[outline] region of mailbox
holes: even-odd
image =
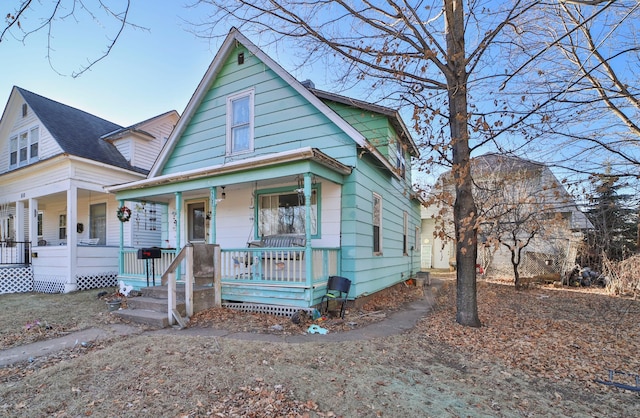
[[[137,257],[139,259],[157,259],[161,258],[161,249],[157,247],[152,247],[150,248],[142,248],[138,250]]]

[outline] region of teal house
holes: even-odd
[[[336,274],[352,280],[349,300],[368,295],[408,279],[420,269],[420,199],[412,189],[411,162],[419,152],[400,116],[395,110],[314,89],[312,82],[299,82],[236,29],[232,29],[212,62],[146,179],[107,187],[120,203],[126,222],[122,222],[119,279],[128,285],[145,286],[148,275],[144,260],[138,259],[139,243],[160,248],[160,258],[154,260],[154,270],[160,275],[184,245],[198,242],[220,245],[219,266],[223,301],[308,308],[319,303],[326,290],[328,277]],[[160,229],[158,243],[148,242],[148,228]]]

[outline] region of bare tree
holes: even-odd
[[[446,0],[436,5],[400,0],[382,2],[337,0],[308,2],[260,0],[256,1],[243,0],[231,3],[221,0],[201,1],[199,5],[213,5],[213,12],[199,28],[202,36],[211,36],[217,25],[232,23],[261,37],[262,42],[292,39],[307,53],[302,59],[308,64],[322,56],[337,60],[342,72],[342,82],[365,81],[370,83],[371,91],[384,92],[384,98],[400,100],[412,107],[413,126],[431,156],[426,162],[438,161],[453,168],[455,188],[454,216],[457,271],[457,322],[469,326],[480,326],[476,297],[477,211],[472,191],[472,183],[469,161],[473,149],[494,139],[490,137],[470,134],[479,132],[487,124],[482,116],[474,120],[469,101],[469,83],[481,84],[485,78],[485,67],[496,68],[492,56],[484,60],[491,48],[502,48],[496,41],[505,30],[512,30],[520,16],[541,3],[516,1],[499,5],[490,10],[477,3],[471,3],[471,10],[466,10],[467,3],[461,0]]]
[[[352,1],[240,0],[232,3],[222,0],[199,0],[199,6],[212,6],[212,13],[196,28],[201,36],[212,37],[219,26],[233,24],[260,37],[262,43],[282,47],[282,39],[293,41],[304,54],[301,59],[306,65],[322,61],[324,65],[340,68],[340,81],[347,87],[357,82],[367,83],[372,95],[380,99],[395,100],[410,107],[414,128],[428,154],[421,167],[428,170],[431,163],[445,164],[452,169],[454,180],[454,215],[457,273],[457,322],[469,326],[481,326],[477,311],[476,282],[477,231],[480,219],[472,191],[470,156],[475,149],[490,144],[499,150],[512,151],[522,145],[511,140],[497,141],[501,134],[519,129],[526,141],[534,139],[525,129],[537,122],[540,104],[527,101],[528,109],[512,111],[494,94],[508,79],[504,61],[512,54],[528,54],[535,60],[536,51],[523,51],[519,42],[519,27],[523,22],[528,25],[541,14],[535,11],[549,6],[541,1],[524,2],[520,0],[490,4],[450,0],[428,4],[421,1],[399,0],[376,1],[364,0]],[[548,50],[548,45],[541,45],[538,50],[542,53]],[[522,91],[522,86],[518,84],[512,91]],[[602,1],[585,1],[598,5]]]
[[[509,61],[509,78],[506,82],[522,85],[527,81],[522,96],[539,104],[540,123],[531,126],[531,130],[538,130],[547,142],[538,141],[535,148],[549,151],[546,156],[568,170],[587,176],[595,173],[636,179],[640,160],[640,85],[637,75],[640,70],[640,3],[635,0],[603,1],[600,7],[588,7],[586,2],[557,2],[537,10],[538,18],[520,22],[517,40],[531,54],[521,54]]]
[[[576,216],[581,215],[580,219],[586,219],[577,209],[570,196],[549,169],[542,164],[519,158],[496,154],[485,154],[471,160],[472,177],[474,181],[473,194],[477,203],[481,257],[485,262],[482,266],[487,274],[513,274],[516,288],[520,289],[523,263],[528,267],[527,272],[531,273],[534,269],[540,273],[559,273],[564,270],[567,260],[572,256],[574,263],[576,250],[581,237]],[[447,172],[438,183],[442,189],[436,195],[446,196],[453,187],[453,175]],[[451,216],[451,206],[444,201],[440,203],[444,211],[436,218],[442,223],[444,232]],[[511,272],[501,269],[507,262]],[[507,261],[503,250],[507,251]]]
[[[515,1],[490,4],[450,0],[429,4],[419,1],[402,0],[370,1],[323,0],[310,2],[293,0],[198,0],[197,5],[212,8],[212,15],[204,17],[195,30],[201,36],[216,36],[218,27],[234,24],[259,36],[261,44],[286,38],[304,53],[303,62],[310,65],[320,60],[333,60],[344,69],[341,80],[345,86],[358,82],[368,82],[372,95],[382,99],[394,99],[410,106],[413,125],[429,155],[423,163],[423,169],[435,161],[452,167],[455,183],[454,217],[457,270],[457,322],[469,326],[480,327],[477,308],[475,267],[477,251],[478,212],[472,191],[470,156],[475,149],[488,144],[505,151],[509,141],[496,141],[501,134],[519,129],[526,141],[532,139],[525,129],[536,124],[534,118],[546,123],[548,115],[540,114],[544,104],[554,102],[548,97],[543,104],[533,101],[522,111],[511,112],[495,94],[511,73],[504,71],[510,54],[528,54],[532,62],[549,48],[544,44],[539,52],[524,50],[517,41],[522,23],[529,25],[535,18],[532,12],[550,5],[541,1]],[[41,24],[29,29],[23,28],[23,19],[31,9],[32,1],[24,0],[8,16],[7,25],[0,33],[0,41],[14,29],[24,37],[38,30],[52,30],[57,18],[75,16],[76,6],[86,11],[82,0],[69,0],[73,7],[63,12],[63,0],[52,1],[53,7]],[[121,22],[120,29],[108,44],[107,51],[75,75],[82,73],[108,54],[126,24],[126,12],[110,14]],[[597,0],[573,0],[572,3],[601,5],[610,3]],[[98,7],[112,12],[102,1]],[[521,85],[512,90],[521,92]],[[555,45],[557,39],[548,42]]]
[[[126,26],[141,28],[129,22],[129,11],[132,0],[110,1],[87,2],[82,0],[52,0],[46,1],[20,0],[12,2],[13,7],[3,3],[4,26],[0,26],[0,48],[2,42],[6,42],[10,39],[24,43],[30,37],[39,32],[47,32],[47,58],[52,69],[58,73],[53,61],[55,36],[57,28],[68,22],[73,23],[85,20],[91,21],[97,26],[108,31],[104,49],[96,56],[87,59],[87,63],[83,65],[76,71],[72,73],[72,77],[78,77],[108,56],[120,38]],[[78,39],[84,35],[79,27],[77,35]]]
[[[496,250],[502,247],[508,250],[516,289],[522,289],[520,277],[525,254],[530,246],[534,243],[538,254],[545,254],[545,258],[556,257],[556,249],[547,243],[553,242],[558,230],[565,234],[571,234],[571,225],[566,225],[570,218],[561,216],[570,203],[561,186],[543,165],[517,158],[494,155],[485,155],[473,160],[473,175],[475,183],[474,193],[479,204],[480,232],[484,247]]]

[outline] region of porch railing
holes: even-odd
[[[223,281],[239,280],[254,283],[269,283],[285,285],[290,284],[307,284],[307,272],[305,250],[299,247],[281,248],[263,248],[226,248],[221,250],[221,260],[220,265],[221,277]],[[336,275],[340,273],[340,248],[312,248],[311,277],[311,283],[325,282],[330,275]],[[146,277],[146,260],[137,260],[137,249],[128,247],[124,251],[123,276],[134,278],[144,281]],[[161,259],[156,259],[154,268],[157,279],[166,271],[176,257],[175,249],[161,249]]]
[[[221,275],[223,280],[236,280],[265,281],[283,284],[306,283],[308,275],[306,269],[305,251],[299,247],[292,247],[288,248],[237,248],[221,249]],[[336,275],[339,271],[339,249],[331,248],[313,248],[312,253],[312,261],[311,282],[325,281],[329,275]]]
[[[0,264],[12,265],[16,264],[21,265],[27,265],[31,264],[31,243],[28,241],[1,240],[0,243]]]
[[[138,260],[137,255],[138,249],[134,248],[125,248],[123,256],[123,274],[128,277],[138,278],[142,280],[146,279],[147,272],[146,267],[148,260]],[[153,263],[153,269],[157,279],[166,271],[176,257],[176,253],[175,249],[161,249],[161,258],[148,261]]]

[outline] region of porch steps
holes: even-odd
[[[127,309],[122,309],[111,312],[115,315],[129,321],[146,325],[158,328],[165,328],[169,326],[168,315],[168,290],[167,286],[156,286],[141,288],[142,296],[127,298]],[[213,288],[206,286],[196,286],[194,288],[194,312],[209,308],[213,305]],[[184,285],[178,284],[176,291],[176,309],[183,318],[186,314]]]

